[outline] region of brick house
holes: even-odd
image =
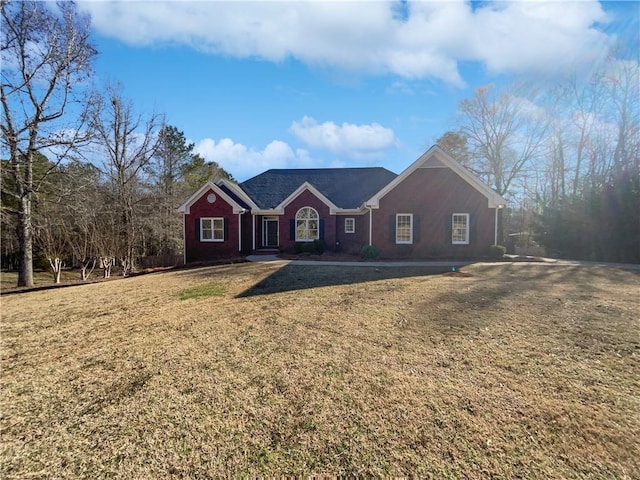
[[[292,252],[297,242],[324,241],[328,250],[357,254],[365,245],[375,245],[380,251],[381,256],[390,258],[471,257],[484,254],[489,246],[498,242],[499,210],[505,206],[505,200],[438,147],[433,146],[399,175],[382,168],[291,169],[269,170],[239,184],[225,180],[205,184],[178,209],[184,216],[184,262],[204,261],[265,251]]]

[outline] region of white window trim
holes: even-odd
[[[308,206],[304,206],[299,209],[296,214],[294,218],[295,238],[295,242],[312,242],[320,239],[320,217],[318,212],[315,208]],[[316,213],[317,229],[317,238],[302,238],[298,237],[298,220],[299,222],[298,215],[304,209],[309,209]],[[312,219],[300,219],[308,223],[306,229],[308,235],[309,232],[308,222]]]
[[[345,218],[345,227],[344,232],[347,234],[354,234],[355,232],[355,218],[353,217],[347,217],[349,218]],[[348,223],[351,223],[351,227],[349,230],[348,226]]]
[[[470,215],[467,213],[453,213],[451,217],[451,238],[452,244],[457,245],[469,245],[470,223],[469,225]],[[454,241],[453,237],[454,233],[454,218],[457,216],[462,216],[466,217],[465,241]]]
[[[225,228],[224,221],[224,217],[204,217],[200,219],[200,242],[224,242],[225,233],[224,228]],[[214,235],[214,231],[217,229],[214,227],[215,221],[222,221],[222,238],[220,239],[210,238],[212,239],[207,239],[203,238],[203,230],[204,232],[203,223],[206,220],[211,220],[211,226],[212,238]]]
[[[413,244],[413,214],[409,213],[397,213],[396,216],[395,227],[396,231],[395,234],[396,244]],[[409,241],[403,240],[398,240],[398,221],[399,217],[407,217],[408,216],[410,221],[409,226]]]

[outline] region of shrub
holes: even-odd
[[[491,245],[488,250],[488,254],[491,259],[502,259],[504,256],[506,252],[506,247],[501,245]]]
[[[315,240],[311,242],[296,242],[294,248],[296,254],[304,253],[313,254],[322,254],[326,249],[326,243],[322,240]]]
[[[310,253],[314,250],[313,243],[311,242],[296,242],[294,247],[295,251],[296,254],[305,253]]]
[[[323,240],[314,240],[313,245],[315,253],[322,255],[326,250],[326,242]]]
[[[367,245],[362,248],[361,252],[361,256],[366,259],[374,259],[378,258],[379,254],[379,250],[376,246],[372,245]]]

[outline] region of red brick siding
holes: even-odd
[[[338,251],[351,254],[359,254],[364,245],[368,245],[369,235],[369,212],[362,214],[355,214],[344,216],[341,215],[336,217],[336,236],[338,244],[336,248]],[[355,221],[355,233],[345,233],[345,222],[346,218],[353,218]]]
[[[299,209],[303,207],[312,207],[318,212],[320,220],[324,221],[324,239],[328,250],[334,250],[336,241],[336,215],[330,215],[329,207],[308,190],[305,190],[289,204],[285,207],[284,214],[280,218],[279,226],[280,240],[280,249],[283,251],[294,251],[295,247],[295,238],[291,239],[290,234],[290,220],[294,218]]]
[[[381,199],[380,208],[373,211],[373,244],[379,248],[382,256],[393,257],[429,257],[434,255],[434,249],[442,250],[443,255],[458,257],[465,257],[484,254],[494,239],[494,209],[488,209],[488,199],[451,170],[446,168],[422,168],[416,170],[399,185]],[[452,245],[450,229],[451,217],[452,213],[470,213],[470,245]],[[396,213],[412,213],[414,217],[414,240],[412,245],[396,245],[395,240],[395,217]]]
[[[190,213],[185,216],[185,240],[186,262],[205,261],[231,257],[239,254],[238,249],[238,215],[233,213],[232,206],[223,200],[220,196],[216,194],[217,200],[212,204],[208,203],[206,197],[213,191],[208,189],[190,208]],[[199,235],[196,239],[196,222],[201,218],[208,218],[211,217],[221,217],[227,219],[227,240],[220,242],[200,242]]]

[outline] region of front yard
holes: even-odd
[[[435,275],[423,268],[380,268],[241,264],[169,272],[88,285],[2,296],[0,457],[2,478],[203,478],[228,476],[337,475],[478,478],[497,477],[634,478],[640,470],[640,275],[612,268],[511,264],[466,266],[464,274]]]

